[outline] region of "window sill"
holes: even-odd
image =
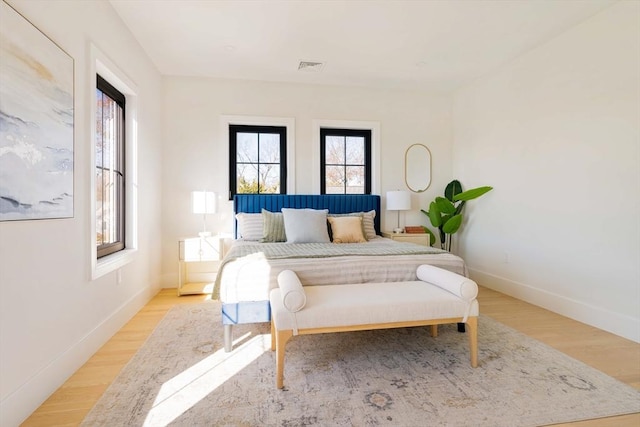
[[[126,265],[134,260],[137,249],[126,249],[96,260],[92,267],[92,280],[95,280]]]

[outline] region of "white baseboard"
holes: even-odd
[[[0,426],[18,426],[75,372],[153,297],[157,289],[145,288],[118,307],[110,316],[97,326],[79,341],[34,375],[18,389],[13,392],[0,402]]]
[[[640,343],[640,319],[610,311],[590,304],[550,292],[474,269],[469,268],[470,277],[480,285],[500,292],[575,320],[620,336],[633,341]]]

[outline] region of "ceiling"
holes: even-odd
[[[359,86],[444,92],[452,91],[484,75],[553,38],[612,4],[614,0],[427,0],[422,1],[310,0],[271,1],[263,0],[109,0],[112,5],[163,75],[191,76]],[[323,62],[324,66],[298,71],[300,61]]]

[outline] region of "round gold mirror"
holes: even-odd
[[[431,152],[425,145],[419,144],[413,144],[406,150],[405,157],[405,181],[406,185],[412,192],[419,193],[426,191],[429,187],[431,182]]]

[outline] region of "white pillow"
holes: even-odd
[[[238,236],[245,240],[259,241],[263,238],[263,219],[261,213],[239,213],[235,216],[238,222]]]
[[[476,282],[466,277],[438,267],[424,264],[419,266],[416,272],[418,279],[430,283],[450,292],[465,301],[469,302],[475,299],[478,294],[478,288]]]
[[[293,209],[283,208],[282,210],[284,221],[286,238],[288,243],[330,243],[327,226],[327,216],[328,210],[300,209]]]
[[[306,295],[303,287],[296,273],[290,270],[283,270],[277,277],[278,282],[281,293],[283,304],[286,309],[291,312],[297,312],[304,308],[306,301]]]

